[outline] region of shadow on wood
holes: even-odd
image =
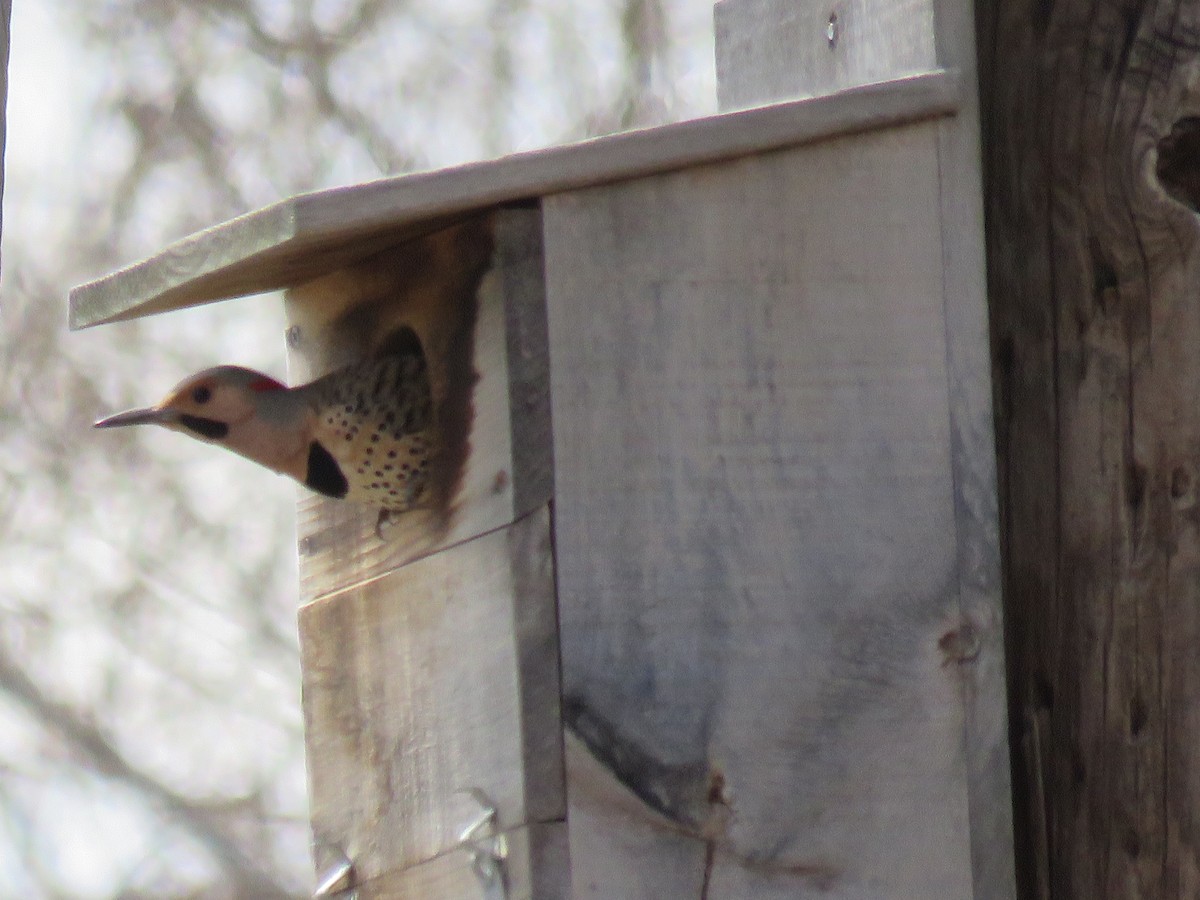
[[[302,560],[302,596],[307,600],[381,574],[440,547],[503,525],[549,499],[550,484],[548,399],[545,384],[545,325],[527,296],[541,296],[540,220],[536,211],[512,210],[481,216],[388,250],[288,291],[286,302],[293,380],[306,380],[375,354],[403,327],[413,328],[426,352],[434,403],[437,450],[429,508],[398,515],[377,534],[378,510],[318,497],[304,496],[300,503],[299,547]]]

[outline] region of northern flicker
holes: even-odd
[[[153,423],[226,448],[291,478],[321,494],[379,508],[381,525],[392,515],[427,503],[437,446],[435,417],[427,364],[419,339],[410,328],[404,327],[374,357],[329,374],[306,385],[290,388],[262,373],[235,366],[220,366],[202,371],[181,382],[156,406],[124,412],[95,422],[97,429]]]

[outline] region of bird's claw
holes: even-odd
[[[384,527],[392,524],[392,511],[386,508],[382,508],[379,512],[376,524],[374,530],[378,539],[384,543],[387,539],[384,533]]]

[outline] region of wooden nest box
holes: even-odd
[[[313,496],[300,502],[301,642],[313,830],[322,892],[363,897],[658,898],[1011,898],[1013,885],[978,153],[969,10],[932,9],[894,21],[912,40],[866,27],[870,2],[818,17],[773,0],[730,0],[717,8],[722,105],[768,104],[498,160],[298,196],[199,233],[71,294],[74,328],[284,288],[293,378],[304,381],[370,354],[400,328],[413,328],[426,351],[445,452],[434,503],[375,535],[376,512]]]

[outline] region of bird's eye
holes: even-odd
[[[206,404],[211,398],[211,390],[207,385],[202,385],[195,388],[192,393],[192,399],[198,404]]]

